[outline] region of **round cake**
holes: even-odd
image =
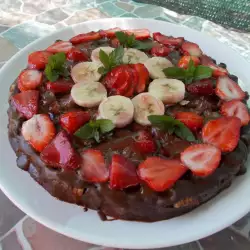
[[[10,143],[17,156],[17,167],[29,172],[30,176],[52,195],[60,200],[98,211],[102,220],[107,218],[153,222],[168,219],[188,212],[208,201],[230,185],[236,176],[244,174],[250,144],[249,123],[250,117],[247,105],[248,93],[241,89],[237,76],[231,75],[224,63],[218,64],[196,44],[181,37],[167,36],[158,32],[152,34],[146,29],[124,30],[114,28],[107,30],[94,31],[84,34],[79,34],[67,41],[58,40],[46,49],[29,53],[27,66],[19,75],[10,88],[9,107],[8,111],[9,121],[8,130]]]

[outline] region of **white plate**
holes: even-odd
[[[242,87],[249,92],[249,64],[235,52],[211,37],[190,29],[165,22],[145,19],[120,19],[112,18],[86,22],[57,32],[36,41],[25,48],[16,55],[1,69],[0,76],[1,91],[0,96],[1,115],[0,132],[0,187],[4,192],[19,208],[39,222],[52,229],[66,235],[80,240],[102,245],[123,248],[155,248],[176,245],[196,240],[214,233],[230,225],[250,211],[250,171],[242,177],[238,177],[230,188],[226,190],[206,204],[185,215],[168,220],[152,223],[143,223],[122,221],[102,222],[95,211],[84,212],[80,207],[59,201],[52,197],[27,174],[16,167],[16,158],[9,144],[7,133],[7,103],[9,87],[21,70],[26,67],[28,54],[33,51],[46,48],[57,39],[68,39],[79,33],[102,29],[106,29],[117,26],[124,29],[133,28],[147,28],[153,32],[158,31],[168,35],[183,36],[188,40],[198,43],[204,52],[212,56],[219,62],[225,62],[232,73],[240,77],[244,83]]]

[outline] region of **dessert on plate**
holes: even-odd
[[[148,29],[122,30],[118,27],[107,30],[94,31],[84,34],[79,34],[66,41],[58,40],[46,49],[30,53],[26,65],[10,88],[9,109],[8,108],[9,123],[8,127],[10,143],[17,156],[17,166],[22,169],[28,171],[32,178],[52,195],[60,200],[96,210],[103,220],[109,217],[117,219],[144,221],[157,221],[171,218],[189,212],[212,198],[230,185],[237,175],[244,174],[250,144],[249,125],[250,116],[247,105],[248,94],[238,84],[237,76],[231,75],[224,63],[218,64],[196,44],[181,37],[174,37],[156,32],[151,35]]]

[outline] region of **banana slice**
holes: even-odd
[[[131,49],[126,49],[123,57],[123,62],[126,64],[132,64],[143,63],[148,60],[148,56],[143,52],[139,50],[130,48]]]
[[[100,105],[99,106],[98,115],[98,119],[108,119],[112,121],[115,125],[116,127],[120,128],[124,127],[130,123],[132,122],[134,114],[134,107],[131,100],[128,98],[123,96],[117,95],[115,96],[111,96],[102,101]]]
[[[174,66],[173,65],[168,59],[161,57],[153,57],[149,59],[148,59],[144,64],[148,70],[151,78],[154,79],[162,78],[166,78],[165,74],[163,73],[163,69],[170,67]]]
[[[150,121],[148,120],[148,116],[151,115],[163,115],[165,111],[165,108],[163,102],[155,97],[148,93],[141,93],[133,98],[132,101],[135,110],[134,113],[134,120],[138,123],[142,125],[150,125]]]
[[[71,72],[71,76],[74,82],[76,83],[80,83],[97,82],[101,78],[101,74],[98,73],[98,69],[102,64],[94,62],[82,62],[77,64],[72,68]]]
[[[148,91],[151,95],[159,99],[165,104],[174,104],[179,102],[183,100],[185,95],[185,86],[183,82],[179,80],[173,79],[169,79],[165,78],[163,79],[157,79],[152,81],[149,86]]]
[[[101,62],[99,58],[99,54],[100,50],[103,50],[105,53],[109,55],[114,49],[115,48],[110,47],[106,46],[108,47],[100,47],[93,50],[91,54],[91,60],[94,62],[102,63]]]
[[[105,87],[99,82],[89,82],[84,84],[78,83],[74,85],[73,86],[71,90],[71,95],[74,102],[78,105],[82,107],[86,107],[89,108],[98,106],[102,101],[104,99],[107,97],[107,91]]]

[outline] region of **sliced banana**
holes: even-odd
[[[71,72],[71,76],[74,82],[76,83],[80,83],[97,82],[101,78],[101,74],[98,73],[98,69],[102,64],[95,62],[82,62],[77,64],[72,68]]]
[[[131,48],[130,49],[126,49],[124,53],[123,60],[124,63],[127,64],[132,64],[143,63],[148,60],[148,56],[143,52],[139,50]]]
[[[100,47],[93,50],[91,54],[91,60],[94,62],[102,63],[101,62],[99,58],[99,54],[100,50],[102,50],[107,54],[109,55],[114,49],[114,48],[108,46],[106,47]]]
[[[151,95],[159,99],[165,104],[174,104],[179,102],[183,100],[185,95],[185,86],[183,82],[179,80],[175,79],[169,79],[165,78],[163,79],[157,79],[152,81],[149,86],[148,91]]]
[[[153,57],[149,59],[148,59],[144,64],[148,70],[151,78],[154,79],[162,78],[166,78],[165,74],[163,73],[163,69],[170,67],[174,66],[173,65],[168,59],[161,57]]]
[[[123,96],[117,95],[115,96],[111,96],[102,101],[100,105],[99,106],[98,115],[98,119],[108,119],[112,121],[114,123],[116,127],[120,128],[124,127],[132,122],[134,114],[134,107],[132,101],[128,98]]]
[[[141,93],[133,98],[132,101],[135,110],[134,113],[134,120],[138,123],[142,125],[150,125],[150,121],[148,120],[148,116],[151,115],[163,115],[165,111],[165,108],[163,102],[155,97],[148,93]]]
[[[97,107],[107,96],[107,91],[105,87],[99,82],[89,82],[85,84],[78,83],[74,85],[73,86],[71,90],[71,95],[74,102],[78,105],[82,107],[88,107],[86,108]]]

